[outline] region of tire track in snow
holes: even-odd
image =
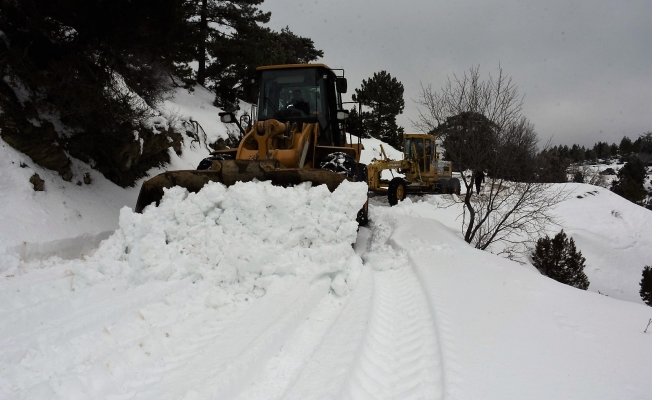
[[[236,399],[305,399],[331,397],[336,395],[340,392],[363,339],[370,310],[373,280],[369,268],[360,272],[353,290],[349,295],[342,297],[332,294],[325,295],[306,319],[285,342],[277,354],[267,364],[258,378],[237,395]],[[358,234],[358,239],[355,246],[357,254],[362,254],[367,247],[371,232],[363,227]]]
[[[285,337],[289,337],[300,323],[326,294],[330,287],[330,281],[322,279],[308,286],[302,284],[277,290],[262,297],[251,307],[220,321],[210,324],[193,338],[185,343],[179,343],[175,357],[167,357],[163,368],[153,368],[146,374],[162,380],[161,386],[139,388],[138,395],[143,398],[163,398],[167,395],[173,398],[203,398],[212,399],[233,398],[238,391],[248,383],[259,376],[259,371],[281,346]],[[138,378],[133,384],[140,385],[143,380]]]
[[[444,362],[438,330],[435,306],[429,299],[424,286],[407,252],[391,240],[398,225],[390,208],[383,207],[373,208],[372,236],[368,251],[363,257],[366,266],[372,268],[374,294],[369,325],[354,367],[340,397],[358,399],[395,399],[445,399],[446,387]]]
[[[360,276],[357,284],[349,299],[313,354],[303,365],[299,374],[279,398],[286,399],[339,399],[341,390],[344,385],[361,346],[368,324],[368,318],[371,311],[371,301],[373,294],[373,279],[369,268],[364,268]]]
[[[371,242],[367,246],[367,252],[362,258],[368,260],[357,286],[341,313],[310,358],[303,366],[303,370],[282,396],[272,396],[263,398],[304,399],[443,399],[445,395],[444,369],[435,319],[423,287],[404,251],[397,251],[389,244],[393,229],[391,221],[384,221],[383,215],[378,217],[369,235]],[[396,268],[378,272],[372,268],[385,269],[390,265]]]
[[[409,266],[404,266],[396,270],[374,271],[374,292],[373,307],[367,333],[356,365],[349,378],[343,394],[343,398],[362,399],[442,399],[444,387],[442,365],[433,317],[430,312],[426,298],[416,276]]]

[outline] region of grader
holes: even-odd
[[[381,145],[382,159],[374,159],[367,167],[367,177],[369,190],[378,194],[387,195],[389,204],[393,206],[406,198],[407,194],[460,193],[460,183],[459,179],[452,177],[452,166],[450,162],[441,160],[440,154],[437,150],[436,139],[435,135],[419,134],[404,134],[404,158],[400,160],[389,159]],[[382,179],[382,174],[384,170],[389,170],[394,177],[390,180]],[[394,171],[403,175],[404,176],[394,176]]]

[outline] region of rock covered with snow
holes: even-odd
[[[197,194],[178,187],[167,190],[159,207],[148,207],[143,214],[138,214],[126,207],[121,210],[120,227],[115,234],[103,243],[88,263],[78,264],[74,269],[74,286],[81,287],[110,279],[126,279],[136,285],[155,280],[169,281],[189,278],[193,280],[208,280],[224,288],[238,286],[238,292],[264,290],[270,281],[288,275],[300,276],[312,280],[324,276],[332,277],[332,290],[341,295],[348,291],[349,274],[361,266],[351,245],[355,242],[357,229],[356,214],[366,200],[366,185],[346,181],[331,194],[324,185],[315,187],[305,184],[290,188],[277,187],[268,182],[239,183],[228,188],[219,183],[209,183]],[[216,305],[225,300],[215,299]]]

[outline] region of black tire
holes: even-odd
[[[356,221],[358,222],[359,226],[367,226],[369,221],[368,218],[368,199],[363,206],[359,211],[357,215]]]
[[[451,178],[448,182],[448,193],[453,193],[457,195],[460,195],[461,191],[461,185],[459,179],[455,178]]]
[[[367,183],[368,181],[368,172],[367,165],[362,163],[358,163],[357,166],[356,181],[360,182],[364,182]]]
[[[340,174],[352,179],[356,179],[356,175],[358,174],[358,168],[355,159],[351,156],[342,152],[333,152],[322,158],[319,164],[320,168]]]
[[[388,201],[391,206],[397,205],[399,201],[403,201],[407,196],[406,183],[403,178],[396,177],[391,180],[388,187]]]
[[[227,154],[214,154],[202,160],[197,167],[197,170],[206,170],[211,168],[213,160],[214,161],[229,160],[234,158],[231,155]]]

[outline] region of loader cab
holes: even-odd
[[[318,123],[320,130],[319,145],[326,146],[343,146],[345,142],[343,121],[338,119],[338,111],[342,111],[341,91],[346,91],[346,82],[343,77],[336,76],[335,72],[323,64],[298,64],[294,65],[265,66],[257,68],[256,83],[258,87],[258,111],[257,120],[262,121],[274,119],[284,122],[311,123]]]

